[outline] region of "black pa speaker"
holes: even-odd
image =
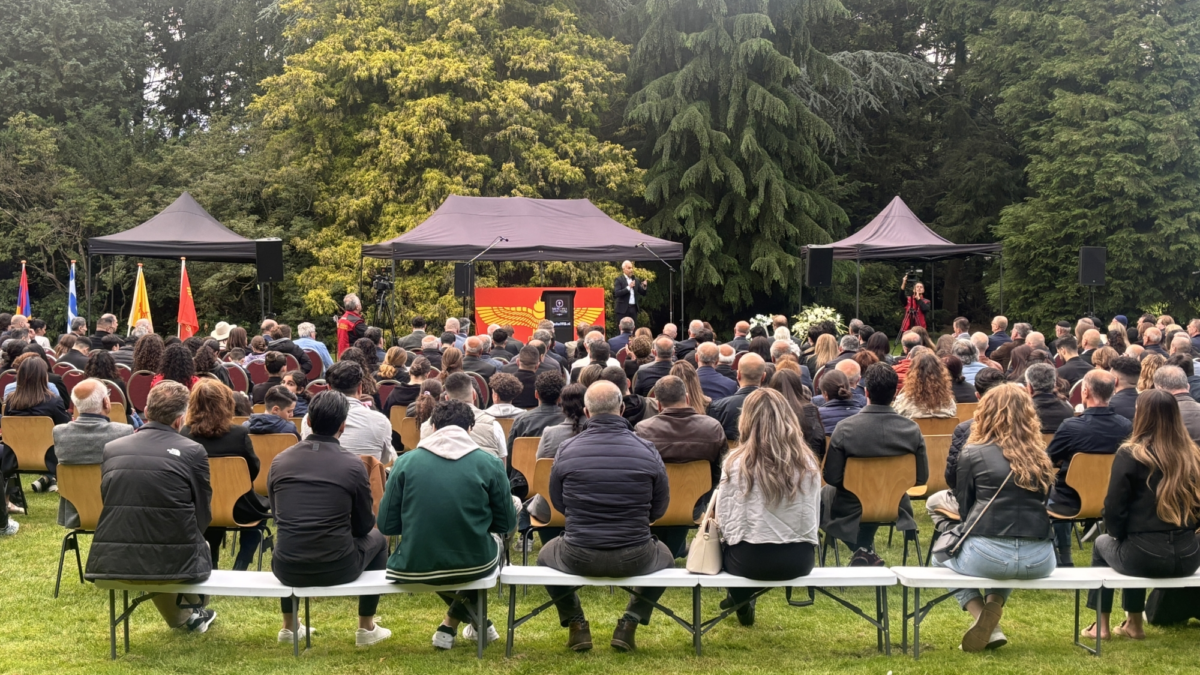
[[[806,270],[806,285],[810,287],[830,287],[832,283],[833,259],[833,249],[829,247],[817,247],[809,246],[808,251],[808,264]]]
[[[277,282],[282,282],[284,274],[282,239],[260,239],[255,241],[258,278],[258,283]]]
[[[1083,286],[1105,286],[1106,247],[1081,247],[1079,255],[1079,284]]]
[[[455,269],[454,290],[455,296],[460,298],[473,296],[474,282],[473,266],[467,263],[455,263]]]

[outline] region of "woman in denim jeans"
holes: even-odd
[[[967,443],[958,459],[956,493],[965,528],[972,527],[957,556],[938,564],[965,575],[995,579],[1033,579],[1047,577],[1056,567],[1052,527],[1044,505],[1054,478],[1054,470],[1045,451],[1036,411],[1028,392],[1017,384],[1003,384],[989,390],[981,399]],[[962,637],[961,649],[971,653],[1007,645],[1007,638],[998,627],[1010,589],[999,587],[984,590],[962,589],[954,591],[961,607],[974,617],[974,623]]]

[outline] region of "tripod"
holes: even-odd
[[[371,325],[392,329],[393,335],[395,331],[394,325],[395,321],[394,313],[392,307],[392,291],[388,290],[381,290],[376,292],[375,301],[375,305]]]

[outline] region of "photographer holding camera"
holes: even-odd
[[[910,271],[904,275],[901,285],[902,299],[906,305],[901,327],[901,334],[915,326],[920,326],[928,329],[932,310],[931,302],[924,297],[925,289],[923,283],[916,282],[910,292],[907,286]]]
[[[356,340],[365,336],[367,326],[361,315],[362,308],[361,301],[355,293],[345,295],[343,302],[345,312],[337,321],[337,354],[339,358],[342,352],[349,348]]]

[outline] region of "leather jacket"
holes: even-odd
[[[979,536],[1049,540],[1054,536],[1045,506],[1047,494],[1043,490],[1030,491],[1017,485],[1015,474],[997,497],[997,492],[1010,472],[1010,464],[997,444],[966,445],[958,459],[956,492],[960,513],[967,514],[963,521],[969,528],[971,521],[980,520],[971,531],[971,536]],[[995,502],[980,519],[980,514],[994,497]]]

